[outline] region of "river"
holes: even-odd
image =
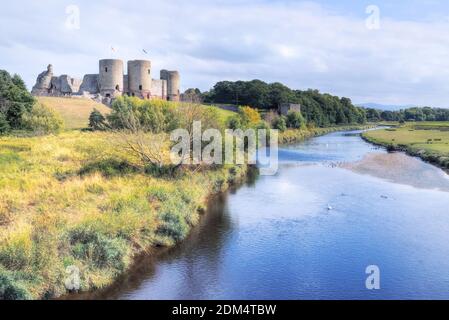
[[[214,198],[207,212],[187,240],[175,248],[163,251],[156,257],[142,257],[133,269],[108,290],[77,296],[81,298],[121,299],[431,299],[449,298],[449,178],[442,170],[403,154],[390,154],[363,141],[358,132],[338,132],[280,149],[279,173],[274,176],[261,176],[236,189]],[[374,264],[380,268],[380,290],[367,290],[365,268]]]

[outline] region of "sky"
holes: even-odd
[[[53,64],[55,74],[67,74],[81,79],[84,74],[98,72],[98,60],[102,58],[137,59],[152,60],[153,78],[158,78],[160,69],[180,70],[182,90],[192,87],[208,90],[218,81],[260,79],[267,82],[281,82],[295,89],[316,89],[336,95],[349,97],[356,103],[371,102],[402,105],[426,105],[436,107],[449,107],[449,1],[441,0],[372,0],[366,1],[344,0],[299,1],[287,0],[153,0],[149,1],[121,0],[86,1],[82,0],[24,0],[3,2],[0,14],[0,68],[21,75],[31,90],[37,76],[49,63]]]

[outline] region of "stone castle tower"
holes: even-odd
[[[103,59],[99,61],[99,74],[86,74],[82,80],[72,78],[67,75],[54,76],[52,64],[48,66],[46,71],[42,72],[38,77],[35,85],[32,90],[32,94],[38,96],[83,96],[92,98],[106,103],[110,103],[112,99],[125,94],[130,96],[134,96],[146,99],[158,98],[173,101],[180,101],[180,77],[178,71],[173,71],[161,70],[160,75],[160,79],[152,79],[151,74],[151,62],[146,60],[136,60],[128,61],[127,66],[127,74],[124,73],[124,65],[122,60],[116,59]]]

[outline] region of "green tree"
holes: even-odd
[[[227,121],[227,128],[234,129],[232,130],[238,129],[242,129],[243,127],[241,117],[239,114],[238,114],[231,116]]]
[[[287,113],[286,119],[286,123],[287,127],[292,128],[298,129],[300,128],[304,128],[306,124],[305,120],[301,113],[302,112],[291,110]]]
[[[2,113],[0,113],[0,134],[4,134],[10,131],[10,127],[5,115]]]
[[[307,123],[312,122],[321,127],[340,124],[357,123],[362,123],[366,122],[366,116],[365,111],[361,108],[354,106],[349,98],[341,98],[327,94],[323,94],[316,90],[309,89],[305,91],[297,90],[293,90],[280,83],[274,83],[268,84],[259,80],[252,80],[250,81],[235,81],[237,82],[226,81],[218,82],[210,91],[203,94],[203,98],[208,102],[222,103],[238,105],[247,105],[254,108],[265,109],[277,109],[280,103],[299,103],[302,107],[302,114]]]
[[[202,102],[203,98],[200,89],[196,88],[188,88],[182,95],[182,101],[190,102],[194,103],[198,103]]]
[[[297,99],[292,90],[286,86],[280,83],[276,82],[276,83],[269,84],[268,89],[269,87],[269,103],[268,107],[271,108],[277,108],[280,104],[285,103],[293,103],[297,102]]]
[[[89,127],[93,130],[97,130],[101,131],[105,130],[110,127],[109,126],[105,118],[102,113],[95,108],[94,108],[89,117]]]
[[[18,129],[22,127],[22,116],[27,112],[31,111],[35,102],[35,100],[27,90],[23,80],[17,75],[11,76],[6,70],[0,70],[0,113],[2,113],[8,124],[12,129]]]
[[[284,116],[281,116],[279,117],[273,121],[273,128],[278,130],[282,132],[286,130],[287,128],[286,121]]]

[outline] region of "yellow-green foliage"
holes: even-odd
[[[239,112],[241,115],[242,121],[245,126],[249,126],[249,127],[257,125],[262,120],[258,110],[247,106],[242,106],[244,107],[240,107]]]
[[[427,160],[449,169],[449,122],[417,122],[415,123],[408,123],[404,125],[393,128],[380,130],[370,131],[364,133],[364,137],[370,141],[394,149],[400,149],[408,152],[413,155],[417,155]]]
[[[83,290],[101,287],[109,284],[130,265],[133,256],[156,245],[172,245],[186,237],[189,230],[199,219],[198,208],[203,208],[207,197],[210,193],[222,190],[245,173],[244,168],[235,166],[203,169],[195,171],[182,170],[176,176],[155,177],[143,171],[138,160],[117,146],[120,137],[114,133],[69,131],[56,136],[32,137],[28,138],[8,137],[0,138],[0,291],[6,287],[8,294],[2,298],[39,298],[57,296],[65,293],[64,281],[67,267],[73,265],[81,269],[81,286]]]
[[[64,122],[62,118],[59,113],[48,107],[40,103],[36,103],[31,111],[24,114],[22,118],[22,123],[27,129],[32,131],[37,134],[41,134],[56,133],[60,132],[64,126]]]
[[[158,133],[163,132],[170,131],[178,127],[180,118],[177,114],[177,107],[175,104],[165,100],[146,100],[135,97],[122,96],[116,99],[112,105],[112,111],[108,118],[113,129],[127,129],[142,130],[148,132]]]

